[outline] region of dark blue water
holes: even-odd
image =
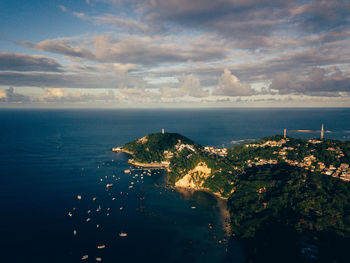
[[[135,171],[131,174],[124,174],[123,170],[129,168],[126,155],[112,153],[110,149],[151,132],[158,132],[163,128],[170,132],[178,132],[203,145],[221,145],[230,146],[233,141],[244,139],[257,139],[267,135],[281,134],[284,128],[291,130],[304,129],[319,130],[322,123],[329,132],[325,135],[330,138],[350,140],[350,109],[220,109],[214,110],[27,110],[0,110],[0,193],[1,215],[0,219],[1,243],[1,262],[80,262],[83,255],[89,255],[87,262],[96,262],[95,257],[101,257],[103,262],[224,262],[228,260],[239,262],[241,256],[239,244],[225,242],[225,233],[222,227],[221,209],[216,199],[204,192],[180,193],[164,187],[164,173],[153,172],[151,176],[140,177],[141,171]],[[296,137],[316,137],[319,133],[296,133],[288,135]],[[118,237],[121,232],[128,233],[127,237]],[[114,185],[107,191],[106,186],[109,182]],[[105,249],[96,249],[101,244],[105,245]],[[78,200],[76,195],[81,195],[82,199]],[[67,212],[72,212],[73,216],[69,217]],[[101,211],[95,211],[101,205]],[[128,188],[133,181],[133,188]],[[74,237],[73,230],[78,231]]]

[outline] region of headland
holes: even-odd
[[[125,144],[120,150],[133,156],[129,163],[139,167],[153,167],[166,168],[168,172],[167,181],[172,187],[209,191],[222,198],[227,198],[227,207],[231,220],[230,225],[232,236],[246,243],[250,261],[254,262],[265,256],[272,258],[276,256],[273,251],[285,259],[285,255],[290,254],[293,262],[315,259],[329,259],[337,261],[344,255],[345,245],[350,239],[350,225],[348,209],[350,205],[350,165],[350,142],[326,139],[299,139],[281,135],[269,136],[257,141],[227,148],[204,147],[177,133],[154,133]]]

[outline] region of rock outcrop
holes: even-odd
[[[178,187],[182,187],[196,189],[203,189],[203,185],[206,179],[210,176],[211,176],[211,170],[204,161],[197,164],[197,165],[194,169],[190,170],[186,175],[179,180],[175,182],[175,186]]]

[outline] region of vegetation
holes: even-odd
[[[207,152],[204,148],[185,137],[175,133],[151,134],[141,139],[126,144],[123,148],[133,152],[134,158],[141,162],[158,162],[166,160],[170,161],[169,183],[173,185],[195,167],[198,163],[203,162],[211,169],[211,175],[203,181],[203,187],[220,194],[224,197],[229,197],[227,205],[231,216],[231,229],[234,236],[245,242],[247,251],[247,262],[306,262],[310,261],[329,262],[345,262],[347,249],[350,244],[350,183],[320,173],[318,169],[321,161],[327,168],[332,165],[338,168],[341,163],[350,164],[350,142],[345,142],[332,140],[312,141],[288,137],[286,141],[279,135],[264,138],[254,143],[254,146],[235,146],[228,149],[226,158]],[[299,163],[311,157],[314,169],[306,169],[302,167],[288,165],[286,159]],[[277,164],[254,165],[261,159],[267,160],[276,159]],[[178,148],[180,144],[192,145],[189,147]],[[271,141],[284,143],[268,145]],[[165,152],[173,153],[170,157]]]
[[[311,173],[285,164],[271,167],[249,168],[239,179],[235,185],[235,192],[228,201],[228,208],[230,212],[232,232],[239,238],[246,241],[249,254],[248,261],[258,262],[263,258],[269,258],[270,262],[279,261],[300,262],[309,260],[314,257],[325,262],[344,262],[346,254],[345,246],[350,244],[350,184],[335,178],[317,173]],[[279,248],[273,251],[272,247]],[[284,257],[289,254],[289,258]]]
[[[145,163],[158,162],[164,161],[165,159],[164,151],[175,151],[175,146],[179,141],[179,139],[182,143],[189,144],[195,144],[191,140],[179,134],[175,133],[163,133],[165,134],[157,133],[147,135],[147,136],[142,139],[132,141],[124,145],[123,148],[129,151],[133,152],[133,156],[137,161]]]

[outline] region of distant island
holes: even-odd
[[[347,262],[347,249],[350,243],[350,181],[350,142],[326,139],[298,139],[287,136],[277,135],[264,138],[258,141],[228,148],[204,147],[178,133],[152,133],[112,150],[119,152],[124,152],[131,155],[130,164],[141,167],[165,168],[168,172],[167,182],[172,186],[210,191],[220,197],[227,199],[227,207],[230,213],[232,236],[246,244],[247,262],[263,262],[262,257],[271,262],[294,262]]]

